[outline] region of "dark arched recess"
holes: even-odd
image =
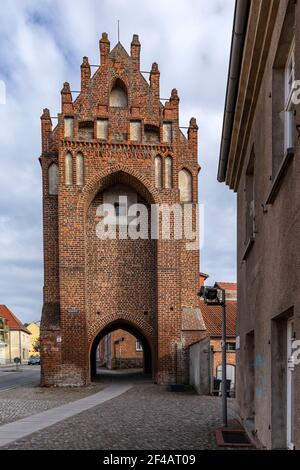
[[[130,333],[136,337],[143,345],[144,359],[144,373],[148,374],[152,374],[152,354],[151,347],[147,339],[143,333],[135,326],[125,321],[120,320],[110,324],[100,331],[94,340],[91,349],[90,359],[91,369],[91,379],[93,380],[96,376],[96,351],[99,344],[102,338],[108,334],[116,330],[121,329],[126,331]]]

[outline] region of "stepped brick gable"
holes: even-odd
[[[181,208],[190,204],[193,222],[195,227],[198,196],[197,127],[196,119],[191,118],[186,137],[179,127],[179,97],[176,89],[172,90],[168,101],[160,101],[160,71],[154,62],[146,79],[140,70],[140,43],[137,35],[133,36],[130,55],[119,42],[111,51],[107,34],[103,33],[100,42],[100,65],[92,68],[85,56],[81,68],[81,89],[79,94],[72,93],[69,83],[65,83],[61,92],[61,111],[58,115],[57,126],[53,128],[49,110],[45,109],[41,118],[42,136],[42,153],[40,158],[43,186],[44,272],[44,300],[41,329],[42,385],[87,385],[96,373],[96,349],[101,339],[108,333],[121,328],[136,336],[143,343],[145,371],[151,373],[156,383],[188,382],[188,345],[206,335],[197,297],[199,277],[199,248],[188,249],[187,239],[165,238],[160,230],[157,240],[150,236],[152,227],[151,206],[162,204],[178,204]],[[116,211],[116,217],[131,219],[120,202],[125,197],[128,204],[142,204],[147,208],[149,237],[136,239],[120,238],[121,225],[117,230],[118,237],[114,239],[100,239],[98,229],[101,218],[99,207],[104,203],[112,204]]]

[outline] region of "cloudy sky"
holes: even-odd
[[[6,84],[6,104],[0,104],[0,156],[1,160],[0,179],[0,303],[9,306],[24,322],[39,320],[41,311],[43,278],[41,214],[41,175],[38,159],[40,152],[40,115],[44,107],[50,108],[52,117],[59,113],[60,91],[64,81],[70,81],[72,89],[79,89],[80,65],[85,54],[93,65],[99,63],[98,41],[103,31],[108,32],[112,48],[117,41],[117,20],[120,20],[121,43],[129,50],[133,32],[139,34],[142,47],[141,70],[150,70],[152,62],[157,61],[161,74],[161,97],[168,97],[172,88],[177,88],[180,98],[180,125],[187,126],[191,115],[197,118],[200,133],[199,162],[202,168],[199,181],[199,202],[204,204],[204,241],[201,254],[201,270],[210,275],[210,282],[217,280],[234,281],[236,277],[235,260],[236,231],[235,212],[235,195],[216,180],[234,8],[234,0],[125,0],[1,0],[0,39],[0,80]]]

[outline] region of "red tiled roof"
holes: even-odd
[[[237,289],[237,283],[221,282],[216,282],[215,284],[221,289],[229,290],[233,290],[236,291]]]
[[[30,333],[18,318],[4,305],[0,305],[0,316],[4,317],[6,319],[9,329],[14,330],[22,330],[30,334]]]
[[[206,326],[208,334],[211,336],[221,336],[222,332],[222,306],[216,305],[209,305],[201,300],[200,303],[200,307],[204,322]],[[237,302],[228,300],[226,303],[226,336],[236,336],[237,305]]]

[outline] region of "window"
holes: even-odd
[[[6,324],[6,320],[2,317],[0,317],[0,343],[6,343],[7,341],[7,334],[8,330]],[[0,359],[0,364],[1,362],[1,357]]]
[[[171,143],[172,141],[172,123],[163,123],[163,142],[166,143]]]
[[[164,168],[165,176],[164,174],[165,182],[164,180],[165,184],[164,183],[165,188],[170,189],[172,189],[173,185],[172,181],[173,177],[173,162],[172,157],[166,157],[164,161]]]
[[[115,216],[118,217],[126,217],[127,215],[127,205],[128,204],[124,203],[115,202],[114,204],[115,212]]]
[[[290,50],[288,58],[285,69],[285,150],[289,149],[294,147],[294,105],[292,100],[293,94],[293,90],[295,79],[295,44],[294,39]]]
[[[235,366],[233,365],[227,364],[226,367],[226,378],[229,382],[230,381],[230,389],[228,390],[234,390],[235,386]],[[222,380],[222,365],[218,365],[217,368],[217,378],[221,380]],[[229,387],[229,383],[227,385],[228,389]]]
[[[236,350],[236,346],[234,342],[226,342],[226,351],[233,352],[237,351]]]
[[[141,122],[139,121],[131,121],[130,124],[130,141],[141,142],[142,135],[141,134]]]
[[[256,230],[255,225],[255,209],[254,186],[254,176],[255,156],[253,148],[252,150],[250,158],[246,172],[246,186],[245,190],[246,196],[246,235],[245,244],[254,239]]]
[[[94,122],[92,121],[80,121],[78,125],[78,140],[86,141],[90,141],[94,139]]]
[[[73,163],[73,159],[71,153],[67,153],[66,157],[65,158],[65,184],[68,185],[72,185],[73,181],[73,167],[72,169]]]
[[[160,142],[160,138],[159,129],[157,126],[151,125],[145,125],[144,130],[144,137],[145,143],[152,144],[157,144]]]
[[[84,160],[83,155],[82,153],[78,153],[76,157],[76,183],[78,186],[82,186],[84,183]]]
[[[59,174],[58,165],[57,165],[54,163],[53,163],[49,166],[48,171],[48,177],[49,191],[49,195],[56,195],[58,194]]]
[[[0,330],[0,343],[5,343],[5,335],[4,331]]]
[[[129,224],[134,225],[134,220],[137,217],[132,213],[134,212],[132,209],[129,216],[129,211],[132,207],[138,203],[138,196],[135,190],[129,186],[121,184],[116,184],[108,188],[103,191],[103,204],[108,205],[106,222],[108,227],[115,226],[128,226]]]
[[[74,134],[74,119],[71,117],[66,117],[64,120],[64,137],[67,138],[73,138]]]
[[[109,105],[112,107],[119,107],[123,108],[128,106],[128,102],[127,91],[126,87],[124,83],[121,79],[117,78],[115,81],[110,94],[110,100]]]
[[[143,346],[140,340],[137,339],[136,342],[136,351],[140,351],[139,352],[143,351]]]
[[[273,65],[272,90],[272,180],[277,189],[274,189],[274,193],[268,200],[273,201],[285,173],[282,169],[286,167],[290,159],[292,152],[287,151],[294,147],[295,128],[294,107],[292,100],[295,77],[295,2],[289,0],[281,31],[277,49]]]
[[[179,184],[180,198],[180,202],[184,203],[187,202],[192,202],[192,177],[191,173],[187,170],[186,169],[182,169],[179,173]]]
[[[97,139],[106,140],[108,139],[108,120],[106,119],[98,119],[97,122]]]
[[[162,157],[158,156],[155,158],[154,166],[155,164],[155,184],[156,188],[161,189],[163,185],[163,183],[162,178],[163,180],[162,171]]]
[[[2,317],[0,317],[0,330],[4,330],[5,326],[5,319]]]

